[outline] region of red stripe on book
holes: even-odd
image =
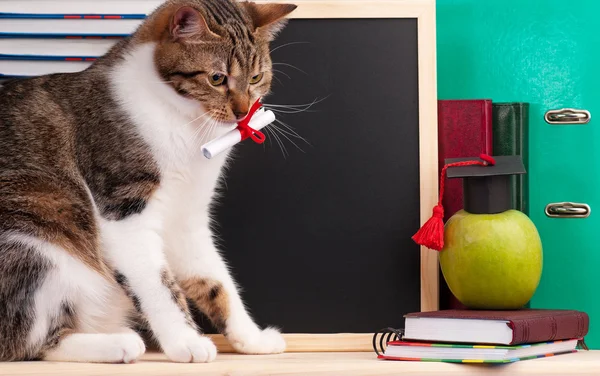
[[[83,59],[81,58],[65,58],[66,61],[83,61]]]
[[[103,17],[99,15],[87,15],[83,17],[85,18],[83,19],[100,19]]]
[[[428,347],[432,347],[433,343],[420,342],[400,341],[391,341],[386,344],[389,346],[411,346]]]
[[[80,19],[83,17],[79,15],[65,15],[64,18],[67,19]]]
[[[121,19],[122,17],[123,16],[113,15],[108,15],[103,17],[106,19]]]
[[[393,360],[413,361],[420,361],[424,358],[415,358],[399,357],[382,355],[380,359]]]
[[[94,61],[97,59],[95,58],[86,58],[85,61]]]

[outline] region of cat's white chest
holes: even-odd
[[[225,162],[225,156],[219,156],[218,158],[204,161],[200,159],[202,158],[199,154],[192,163],[175,169],[164,171],[161,179],[160,190],[170,204],[166,209],[172,217],[173,213],[188,211],[192,208],[195,210],[206,210],[211,201],[221,175],[223,166]]]
[[[216,159],[202,160],[200,155],[194,162],[174,170],[165,171],[161,179],[160,187],[156,193],[156,198],[163,203],[162,217],[164,225],[163,235],[167,243],[173,243],[172,239],[187,237],[194,233],[208,229],[211,216],[210,210],[225,160],[225,156],[220,156]]]

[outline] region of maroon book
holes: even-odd
[[[482,153],[493,155],[492,144],[492,99],[471,99],[467,100],[438,100],[438,165],[440,174],[444,164],[444,160],[448,158],[477,157]],[[446,179],[443,202],[445,216],[444,223],[457,212],[463,208],[463,196],[462,179]],[[465,308],[451,293],[442,277],[440,287],[440,302],[441,308]]]
[[[573,339],[583,339],[589,329],[589,316],[584,312],[573,310],[522,309],[520,310],[444,310],[429,312],[419,312],[406,315],[406,339],[425,341],[463,342],[459,337],[472,342],[475,337],[483,339],[475,342],[482,343],[514,345]],[[501,340],[504,332],[506,340]],[[436,330],[438,325],[440,330]]]
[[[439,152],[438,163],[440,174],[444,164],[444,160],[448,158],[477,157],[482,153],[492,155],[492,101],[487,99],[477,99],[473,100],[438,100],[438,148]],[[452,215],[463,208],[462,181],[458,179],[448,179],[445,183],[445,189],[443,203],[445,215],[444,222],[448,220]]]

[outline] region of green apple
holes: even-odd
[[[438,254],[443,275],[451,291],[462,304],[473,309],[520,309],[531,299],[537,288],[541,277],[543,259],[541,238],[533,222],[522,211],[510,210],[497,214],[470,214],[462,209],[449,219],[445,226],[444,237],[445,246]]]

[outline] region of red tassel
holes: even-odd
[[[434,207],[432,216],[419,230],[412,238],[416,243],[437,251],[442,251],[444,244],[444,221],[443,223],[444,214],[443,205],[439,204]]]
[[[444,209],[442,203],[447,168],[452,167],[475,165],[479,165],[486,166],[495,164],[495,160],[490,156],[482,154],[480,157],[483,161],[467,161],[451,163],[444,166],[441,173],[438,204],[433,209],[433,215],[417,232],[412,238],[417,244],[421,245],[433,250],[441,251],[444,246],[444,224],[443,220],[444,216]]]

